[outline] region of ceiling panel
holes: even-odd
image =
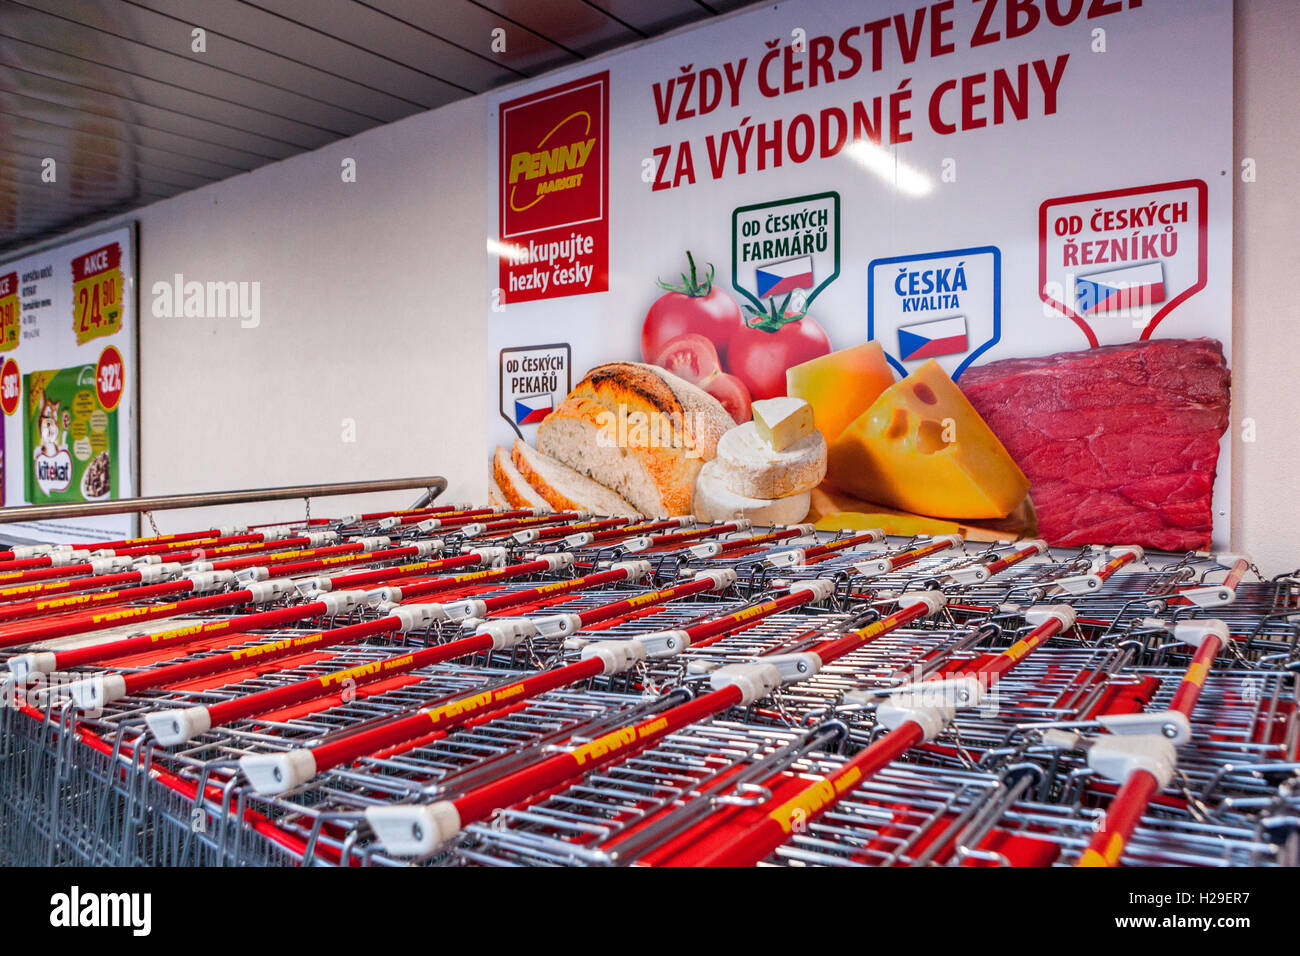
[[[406,66],[370,51],[365,37],[353,37],[341,40],[241,0],[130,0],[136,4],[173,15],[184,23],[206,29],[208,49],[232,40],[262,49],[277,56],[362,83],[407,103],[406,115],[445,104],[468,94],[469,90],[437,78],[427,71]],[[329,0],[330,7],[349,4],[354,0]],[[465,0],[435,0],[434,7],[446,2],[453,6]],[[129,0],[100,0],[111,4]]]
[[[180,140],[192,140],[196,150],[209,146],[224,150],[225,155],[243,154],[255,165],[293,155],[303,150],[293,144],[180,113],[126,100],[104,91],[97,91],[80,106],[46,98],[39,88],[54,85],[46,82],[18,85],[12,71],[4,70],[6,81],[15,83],[2,94],[6,109],[12,109],[15,114],[102,133],[120,132],[122,138],[129,141],[136,132],[147,129],[172,135]]]
[[[220,70],[261,82],[281,89],[302,93],[315,101],[375,121],[388,122],[406,115],[393,94],[327,70],[318,68],[231,37],[216,34],[209,28],[209,34],[202,62]],[[112,4],[111,10],[102,2],[91,3],[62,0],[55,2],[20,0],[96,28],[126,36],[137,42],[185,56],[194,56],[191,50],[193,22],[175,15],[187,5],[169,0],[155,9],[133,2]],[[216,5],[209,0],[204,7],[206,17],[211,18]]]
[[[642,0],[590,0],[591,4],[599,8],[610,16],[647,35],[666,31],[698,19],[702,13],[707,14],[718,8],[711,3],[702,3],[697,0],[656,0],[650,4]]]
[[[749,4],[753,0],[0,0],[0,251],[41,240],[103,216],[128,210],[312,149],[347,136]],[[55,184],[41,181],[41,162],[55,158],[60,174]],[[193,29],[205,30],[205,49],[192,50]]]
[[[251,4],[336,39],[364,37],[366,49],[377,55],[436,77],[469,93],[477,93],[519,78],[519,74],[494,62],[473,47],[463,47],[450,42],[433,32],[412,25],[387,13],[359,2],[335,4],[321,3],[317,0],[246,0]],[[431,8],[436,12],[441,5],[433,4]]]
[[[309,125],[282,122],[271,116],[242,106],[156,85],[154,81],[135,78],[120,84],[112,74],[106,74],[107,82],[100,88],[86,86],[84,76],[79,83],[53,77],[39,61],[46,56],[16,57],[10,53],[12,41],[0,42],[0,79],[9,93],[37,99],[62,108],[120,120],[128,120],[198,138],[238,146],[266,158],[278,158],[324,145],[339,137]],[[31,70],[17,68],[18,61],[31,64]]]
[[[323,142],[367,128],[366,118],[314,99],[213,67],[207,63],[116,36],[28,7],[20,6],[18,15],[0,17],[0,36],[28,45],[22,52],[29,58],[41,51],[60,64],[60,77],[101,76],[117,90],[139,100],[167,107],[178,102],[208,113],[236,108],[247,111],[246,115],[263,114],[268,120],[287,127],[285,140],[295,142],[311,136],[306,130],[317,130]]]
[[[644,39],[648,34],[611,15],[599,6],[582,0],[546,0],[540,3],[527,0],[474,0],[475,5],[485,8],[499,15],[508,23],[548,37],[561,37],[567,48],[581,55],[588,55]],[[708,15],[702,8],[701,14]]]
[[[197,174],[207,182],[225,178],[254,167],[257,163],[242,165],[184,153],[158,145],[156,138],[150,137],[154,142],[146,142],[146,137],[137,136],[131,146],[141,159],[158,167]],[[28,142],[41,144],[45,151],[42,156],[50,156],[52,147],[64,145],[68,136],[67,127],[9,114],[0,126],[1,143]],[[81,149],[85,153],[113,158],[121,154],[123,140],[84,128],[78,131]],[[0,110],[5,105],[0,99]]]
[[[202,175],[157,164],[137,155],[130,164],[134,180],[149,184],[195,190],[211,180]],[[82,175],[117,176],[116,171],[122,157],[94,148],[83,141],[70,160],[65,160],[61,168],[82,171]],[[51,154],[51,144],[16,135],[7,139],[3,153],[17,158],[20,168],[36,171],[41,168],[41,161]]]
[[[473,49],[523,76],[530,76],[582,59],[581,54],[562,45],[562,40],[545,36],[511,21],[487,7],[469,2],[431,4],[425,0],[363,0],[367,5],[429,32],[434,32],[467,49]],[[493,44],[496,29],[503,29],[504,51]]]

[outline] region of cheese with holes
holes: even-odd
[[[873,341],[825,355],[792,367],[786,373],[788,395],[808,402],[813,409],[815,426],[831,443],[856,419],[871,406],[883,391],[894,383],[894,374],[879,343]]]
[[[1029,491],[1029,481],[956,385],[935,361],[930,360],[887,390],[836,439],[829,452],[828,478],[835,486],[867,500],[936,518],[1003,518],[1022,503]]]
[[[814,430],[814,414],[811,406],[804,399],[789,397],[779,397],[753,402],[752,410],[753,419],[760,437],[778,451],[784,450],[809,435]]]

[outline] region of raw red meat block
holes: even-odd
[[[1038,512],[1040,536],[1053,544],[1137,544],[1160,550],[1181,551],[1209,547],[1212,528],[1212,493],[1221,436],[1229,424],[1229,374],[1219,341],[1203,338],[1154,340],[1027,359],[1008,359],[969,369],[959,379],[963,391],[1031,481],[1031,496]]]

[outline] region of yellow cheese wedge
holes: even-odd
[[[873,341],[822,356],[787,369],[787,395],[807,401],[813,407],[815,427],[832,443],[851,423],[870,407],[880,394],[894,382],[894,374],[879,343]]]
[[[753,421],[760,437],[777,451],[784,450],[809,435],[814,430],[814,414],[811,406],[803,399],[785,396],[752,402]]]
[[[1029,491],[1029,481],[955,384],[937,363],[931,360],[888,389],[836,439],[829,452],[828,478],[836,487],[868,500],[909,511],[942,518],[980,519],[1005,517],[1023,501]]]

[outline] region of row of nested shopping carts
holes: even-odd
[[[1263,579],[1245,556],[1151,553],[1129,546],[1050,549],[1036,540],[998,543],[777,527],[441,505],[252,528],[219,528],[75,547],[16,547],[0,553],[0,863],[101,865],[771,865],[792,866],[1293,865],[1300,854],[1299,576]]]

